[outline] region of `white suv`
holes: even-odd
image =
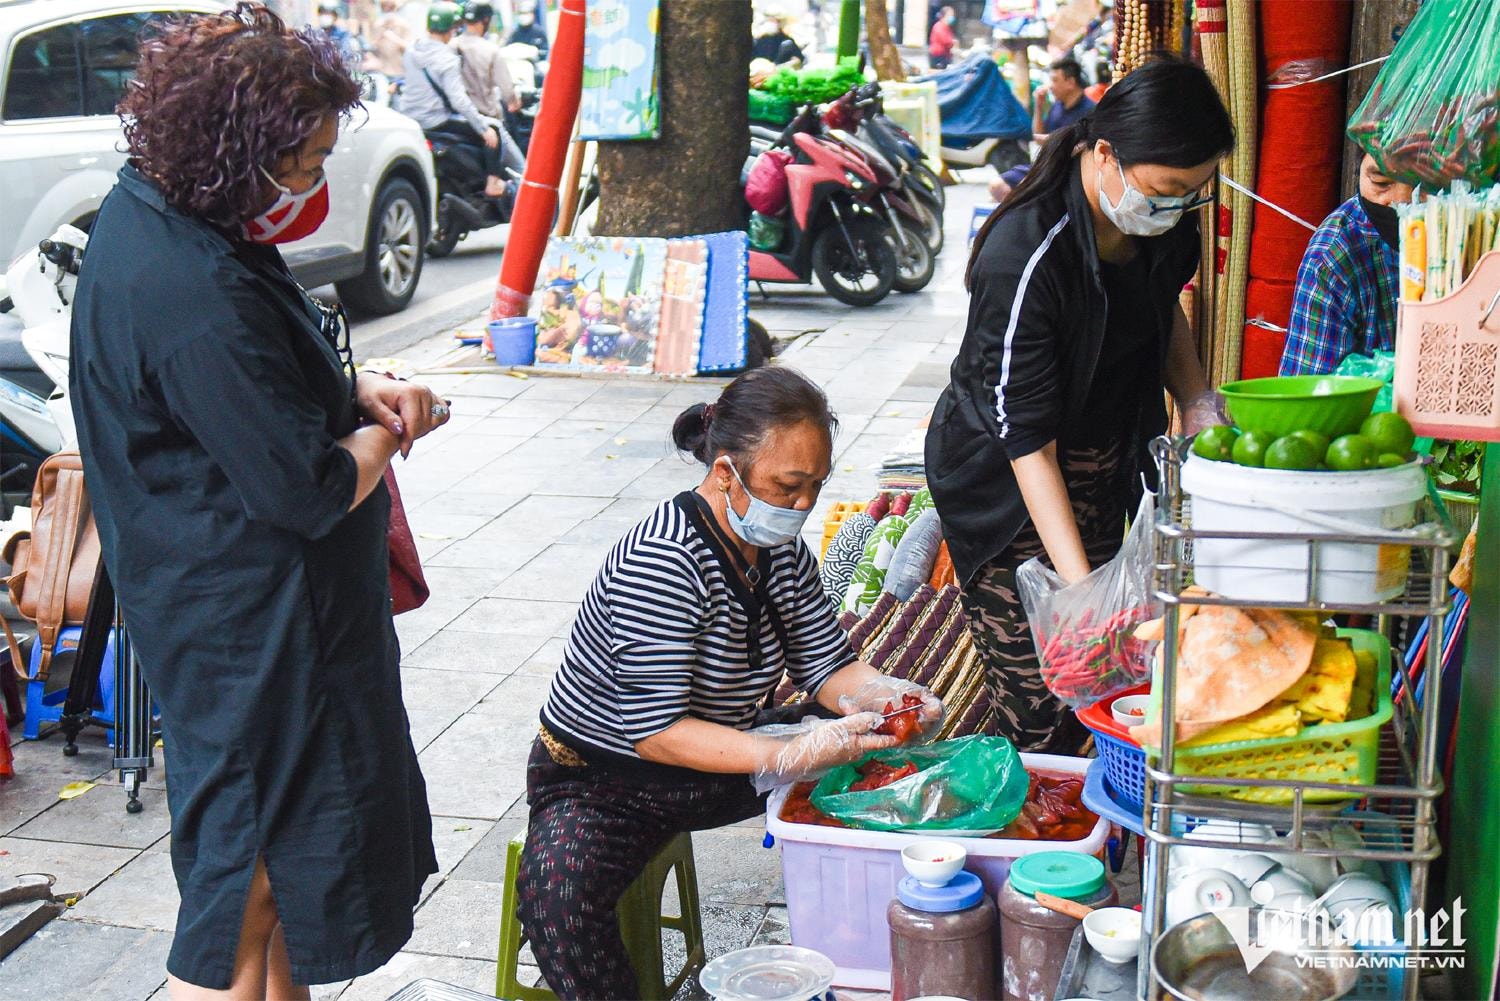
[[[0,268],[68,222],[86,229],[125,160],[122,130],[113,110],[137,64],[139,35],[151,22],[173,14],[222,11],[226,5],[205,0],[0,0]],[[330,217],[314,235],[281,248],[299,281],[308,288],[333,282],[346,305],[365,314],[388,314],[405,308],[416,289],[433,216],[437,189],[431,153],[419,125],[399,113],[371,104],[344,129],[327,167],[331,205]]]

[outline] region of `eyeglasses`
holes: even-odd
[[[1144,196],[1149,206],[1151,215],[1172,212],[1188,212],[1201,208],[1213,202],[1214,198],[1206,187],[1193,195],[1177,197],[1160,197]]]

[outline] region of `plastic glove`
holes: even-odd
[[[761,766],[751,778],[758,792],[765,792],[775,787],[817,776],[839,765],[855,761],[868,752],[896,746],[895,737],[873,734],[882,721],[877,713],[861,712],[835,720],[807,719],[798,724],[761,727],[752,732],[778,742],[769,746]]]
[[[913,682],[887,676],[883,676],[865,683],[851,695],[841,696],[838,701],[838,709],[845,714],[872,712],[881,714],[901,708],[904,696],[911,694],[921,699],[923,705],[917,712],[921,742],[928,740],[941,728],[946,711],[942,701],[930,690]]]
[[[1182,427],[1184,435],[1191,436],[1208,426],[1231,423],[1224,410],[1222,399],[1217,391],[1210,390],[1189,401],[1182,408]]]

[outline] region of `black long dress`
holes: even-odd
[[[334,441],[357,427],[349,374],[319,326],[320,312],[288,276],[278,251],[239,240],[167,206],[158,188],[128,166],[96,217],[74,307],[70,389],[103,551],[148,681],[161,710],[168,755],[173,864],[182,899],[168,970],[185,981],[217,990],[229,985],[247,891],[257,856],[264,859],[285,933],[296,982],[329,983],[369,972],[388,960],[409,937],[420,886],[436,867],[425,791],[401,698],[398,647],[390,613],[385,536],[390,501],[383,485],[351,512],[356,479],[354,458]]]

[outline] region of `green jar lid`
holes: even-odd
[[[1024,855],[1013,863],[1009,871],[1009,882],[1013,888],[1024,895],[1034,897],[1038,891],[1071,900],[1077,900],[1091,896],[1104,886],[1106,880],[1104,864],[1093,856],[1075,852],[1051,851]]]

